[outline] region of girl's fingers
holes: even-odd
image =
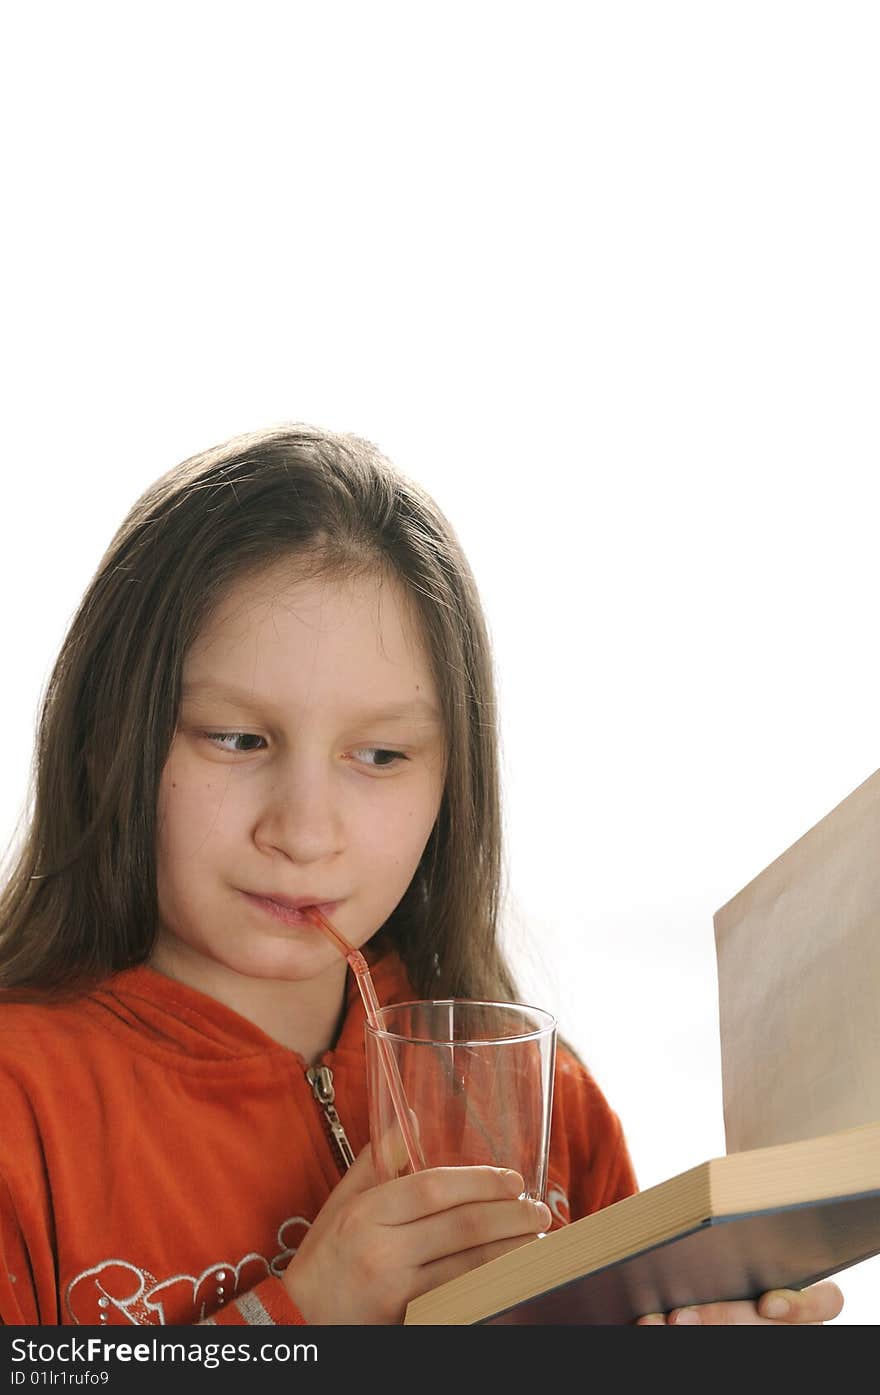
[[[670,1325],[782,1325],[807,1324],[820,1325],[837,1317],[843,1308],[843,1295],[838,1286],[830,1281],[823,1281],[800,1291],[784,1289],[767,1292],[756,1301],[732,1301],[700,1305],[671,1311],[666,1319]]]
[[[383,1160],[385,1176],[397,1176],[407,1175],[410,1164],[409,1151],[398,1121],[395,1119],[384,1135],[374,1142],[374,1155]],[[421,1129],[419,1119],[413,1110],[409,1108],[408,1112],[410,1128],[416,1142],[420,1143]]]
[[[423,1265],[414,1275],[413,1298],[476,1267],[534,1240],[535,1236],[530,1234],[510,1237],[474,1247]]]
[[[486,1166],[466,1167],[442,1167],[429,1169],[376,1186],[371,1203],[371,1217],[376,1223],[388,1225],[403,1225],[474,1203],[510,1200],[520,1195],[525,1184],[520,1174],[509,1170]]]
[[[698,1305],[675,1309],[669,1312],[666,1320],[669,1325],[771,1325],[769,1321],[761,1318],[758,1314],[756,1304],[749,1300],[736,1300]]]
[[[823,1323],[833,1320],[841,1313],[844,1303],[843,1295],[837,1284],[831,1281],[821,1281],[802,1290],[779,1289],[766,1293],[758,1300],[758,1311],[761,1317],[775,1322],[792,1323]]]
[[[358,1154],[354,1161],[331,1192],[322,1209],[322,1213],[332,1214],[359,1192],[365,1192],[376,1187],[377,1183],[373,1161],[371,1144],[368,1143]]]
[[[539,1232],[550,1227],[552,1217],[545,1204],[517,1198],[488,1205],[484,1202],[464,1204],[410,1223],[405,1229],[408,1263],[414,1267],[429,1266],[439,1260],[485,1248],[499,1242],[513,1241],[520,1242],[535,1239]],[[480,1261],[472,1257],[465,1269]]]

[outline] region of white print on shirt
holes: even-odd
[[[69,1320],[79,1325],[126,1323],[133,1325],[195,1325],[269,1276],[280,1277],[312,1223],[300,1216],[286,1218],[277,1231],[279,1250],[270,1260],[258,1253],[247,1254],[234,1265],[223,1261],[212,1264],[198,1276],[177,1275],[161,1281],[145,1269],[120,1259],[108,1259],[78,1274],[67,1287],[65,1301]],[[570,1203],[564,1188],[551,1180],[545,1197],[555,1221],[564,1226],[570,1222]]]
[[[279,1278],[312,1223],[297,1215],[285,1220],[279,1228],[276,1237],[280,1249],[270,1260],[258,1253],[250,1253],[234,1264],[223,1261],[212,1264],[198,1276],[177,1275],[160,1281],[146,1269],[121,1259],[107,1259],[77,1275],[67,1284],[65,1304],[69,1320],[77,1325],[92,1325],[128,1323],[132,1325],[195,1325],[270,1275]]]
[[[555,1219],[562,1225],[570,1224],[570,1203],[566,1193],[560,1185],[551,1180],[548,1185],[546,1197],[546,1203]]]

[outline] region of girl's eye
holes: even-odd
[[[390,768],[393,762],[409,760],[409,758],[403,753],[382,748],[360,748],[354,752],[358,755],[366,753],[375,755],[378,758],[390,757],[390,760],[378,759],[372,768],[381,769]]]
[[[235,754],[249,754],[265,745],[265,738],[252,733],[235,732],[202,733],[208,741],[219,749]],[[357,748],[354,755],[373,755],[376,761],[365,762],[375,769],[388,769],[398,762],[410,759],[403,753],[383,748]]]
[[[250,753],[259,747],[255,745],[245,745],[239,746],[225,743],[256,743],[263,742],[264,738],[251,733],[233,732],[226,733],[204,733],[206,739],[220,749],[235,753]]]

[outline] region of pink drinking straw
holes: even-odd
[[[384,1037],[379,1017],[379,1005],[369,968],[363,954],[349,943],[316,906],[302,907],[303,914],[325,933],[345,957],[354,973],[363,1001],[369,1024],[379,1033],[378,1041],[387,1081],[410,1165],[414,1172],[425,1169],[427,1165],[411,1125],[410,1114],[403,1086],[392,1051]]]

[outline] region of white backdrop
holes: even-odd
[[[525,996],[554,1009],[623,1118],[643,1187],[724,1150],[712,913],[880,765],[877,641],[878,365],[878,10],[870,3],[591,3],[297,4],[37,4],[3,19],[0,101],[5,132],[2,369],[5,388],[0,573],[4,597],[2,838],[10,836],[25,792],[36,704],[65,627],[110,535],[142,487],[184,456],[242,430],[298,419],[368,436],[433,493],[460,535],[481,587],[495,644],[502,700],[509,877],[509,941]],[[880,1260],[840,1276],[847,1303],[839,1323],[878,1322]]]

